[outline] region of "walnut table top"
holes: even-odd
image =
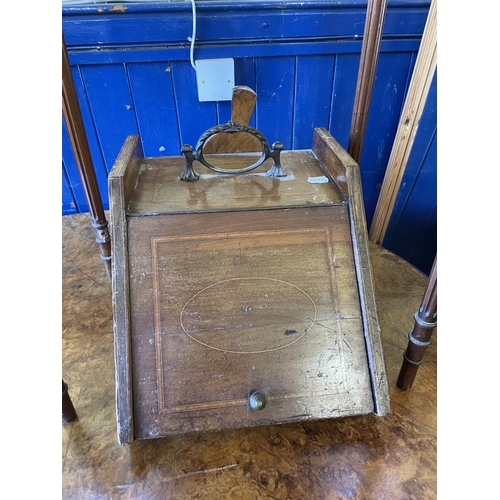
[[[390,413],[382,418],[373,414],[215,432],[184,434],[159,439],[134,441],[130,446],[120,446],[116,440],[115,395],[111,287],[96,244],[89,213],[63,217],[63,374],[79,419],[62,427],[63,499],[191,499],[195,498],[276,499],[427,499],[436,498],[436,420],[436,358],[437,330],[411,390],[402,392],[395,386],[413,317],[422,299],[427,278],[404,260],[372,243],[369,248],[391,400]]]

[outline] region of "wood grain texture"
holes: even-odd
[[[351,240],[350,221],[346,206],[274,210],[271,218],[268,211],[234,212],[133,217],[129,219],[129,242],[135,431],[137,438],[152,438],[180,432],[195,432],[362,414],[373,412],[373,401]],[[269,401],[264,411],[250,411],[247,398],[255,390],[265,391]]]
[[[89,209],[93,219],[104,222],[104,212],[95,176],[92,158],[89,147],[79,105],[65,43],[63,35],[62,44],[62,109],[66,124],[68,133],[78,167],[80,175],[88,201]]]
[[[375,412],[383,416],[389,411],[390,403],[388,383],[376,307],[373,277],[369,257],[368,241],[359,166],[331,135],[324,129],[315,129],[313,144],[313,152],[324,161],[323,165],[327,172],[339,179],[346,190],[349,204],[349,213],[351,224],[351,232],[356,271],[358,276],[358,284],[361,301],[361,305],[367,343],[367,351],[372,377]]]
[[[194,183],[179,181],[179,158],[141,159],[139,174],[131,159],[138,146],[139,136],[128,137],[110,176],[110,197],[112,204],[113,233],[124,240],[117,242],[118,262],[113,277],[114,287],[124,289],[115,295],[117,398],[117,412],[119,443],[126,444],[132,440],[132,410],[135,435],[140,439],[164,437],[169,434],[218,430],[295,421],[358,415],[372,412],[384,416],[389,410],[389,398],[367,248],[366,227],[358,166],[325,129],[317,129],[314,144],[323,160],[328,157],[339,174],[328,177],[316,175],[331,172],[309,151],[287,152],[286,176],[279,180],[247,175],[211,175]],[[266,411],[254,412],[249,405],[249,396],[258,389],[268,400]],[[248,182],[271,182],[271,190],[256,197],[249,196]],[[204,290],[205,294],[195,312],[185,307]],[[223,154],[220,159],[235,164],[248,156]],[[337,178],[347,195],[347,205],[339,196]],[[192,205],[193,188],[201,197],[203,203]],[[217,194],[210,207],[206,199]],[[243,355],[237,364],[233,355]],[[291,333],[295,338],[282,340]]]
[[[118,441],[122,444],[127,444],[133,441],[133,409],[132,388],[130,330],[130,313],[128,249],[126,210],[140,166],[143,155],[139,135],[128,136],[109,175],[109,190],[111,231],[112,255],[112,299],[114,318],[113,326],[115,342],[115,369],[117,429]]]
[[[110,197],[117,256],[113,274],[116,345],[117,414],[119,443],[128,444],[135,435],[141,439],[163,437],[170,434],[207,431],[374,413],[385,416],[389,409],[389,398],[367,248],[366,227],[358,166],[325,129],[317,129],[314,144],[319,155],[331,168],[324,167],[311,151],[288,152],[287,176],[277,181],[265,177],[210,175],[215,187],[199,179],[194,186],[204,203],[194,207],[191,199],[193,184],[179,181],[179,158],[142,159],[138,136],[128,137],[110,175]],[[248,181],[271,182],[275,196],[248,197]],[[249,396],[258,389],[268,401],[267,411],[255,412],[249,406]],[[231,164],[247,158],[240,155],[221,156]],[[207,197],[222,188],[208,211]],[[336,181],[340,181],[346,200],[340,198]],[[197,307],[195,298],[204,291],[203,299]],[[312,182],[310,175],[325,181]],[[313,174],[329,173],[329,178]],[[131,161],[138,154],[141,162]]]
[[[183,182],[178,179],[185,166],[184,157],[154,158],[144,159],[139,182],[133,194],[128,207],[128,215],[135,215],[267,208],[279,208],[285,206],[316,206],[342,204],[343,199],[336,186],[331,183],[310,183],[307,179],[322,176],[324,173],[317,160],[309,150],[298,152],[282,152],[281,163],[287,176],[280,178],[269,178],[264,173],[272,167],[272,159],[266,160],[260,167],[249,173],[237,175],[216,174],[199,163],[194,161],[194,168],[201,175],[197,182]],[[258,157],[242,155],[210,155],[210,161],[216,166],[227,169],[236,169],[245,167],[257,161]]]
[[[228,134],[220,133],[214,136],[207,141],[203,149],[204,154],[229,153],[250,152],[261,151],[262,148],[258,139],[251,135],[243,132],[243,133]],[[233,88],[232,95],[231,121],[243,125],[248,125],[253,114],[257,98],[255,91],[248,87],[244,86],[237,86]]]
[[[376,72],[380,49],[387,5],[387,0],[368,0],[366,16],[360,60],[353,111],[352,116],[349,140],[348,151],[355,161],[359,164],[361,156],[367,124]]]
[[[369,235],[371,241],[381,244],[385,235],[403,176],[417,131],[437,65],[437,0],[432,0],[418,55],[392,149],[370,230]]]
[[[92,224],[96,232],[96,239],[109,277],[111,280],[111,247],[108,223],[106,219],[89,146],[74,83],[65,41],[63,33],[62,40],[62,110],[72,148],[87,201],[92,218]]]
[[[322,167],[328,175],[338,186],[345,200],[349,201],[349,189],[347,181],[347,176],[346,167],[349,163],[354,164],[356,163],[344,150],[337,141],[334,142],[330,141],[331,136],[326,129],[320,128],[314,130],[312,150],[315,156],[319,161]]]
[[[62,369],[79,417],[75,422],[62,426],[62,498],[66,500],[145,499],[191,500],[195,498],[218,499],[339,499],[434,500],[437,496],[437,431],[436,360],[438,333],[437,328],[411,391],[401,391],[395,385],[415,312],[421,304],[428,278],[402,259],[377,245],[370,244],[370,255],[391,396],[391,412],[382,418],[372,415],[166,437],[161,439],[139,440],[126,447],[117,444],[114,396],[112,289],[98,254],[94,251],[95,243],[89,213],[62,217]]]

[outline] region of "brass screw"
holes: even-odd
[[[249,399],[250,407],[254,410],[260,410],[264,409],[267,403],[267,397],[263,392],[257,391],[251,394]]]

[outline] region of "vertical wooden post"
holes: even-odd
[[[394,142],[370,229],[369,237],[372,242],[382,244],[390,219],[402,179],[411,151],[421,117],[436,68],[437,58],[437,0],[432,0],[418,55]]]
[[[108,277],[111,281],[111,246],[108,225],[105,215],[86,134],[75,88],[63,33],[62,42],[62,108],[70,140],[85,194],[88,204],[93,226],[96,232],[96,242],[100,245],[101,257],[105,263]]]
[[[397,382],[397,386],[401,389],[405,390],[410,389],[412,385],[419,367],[422,362],[427,347],[431,341],[431,336],[437,324],[437,255],[436,257],[429,278],[429,280],[420,308],[414,315],[415,321],[413,328],[408,335],[409,339],[403,362]]]
[[[350,133],[348,152],[359,165],[366,129],[368,116],[371,100],[383,29],[387,4],[387,0],[369,0],[368,4],[358,76]]]

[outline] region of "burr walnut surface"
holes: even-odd
[[[63,377],[69,386],[78,417],[73,423],[62,425],[62,498],[67,499],[191,499],[195,498],[274,499],[436,499],[436,361],[437,329],[411,389],[403,392],[395,386],[414,312],[420,305],[428,279],[404,260],[374,244],[369,247],[391,399],[391,412],[383,417],[368,415],[273,425],[234,430],[176,435],[159,439],[134,441],[130,446],[120,446],[116,439],[115,396],[111,286],[96,247],[89,213],[63,217]],[[308,301],[298,293],[298,300],[306,309]]]

